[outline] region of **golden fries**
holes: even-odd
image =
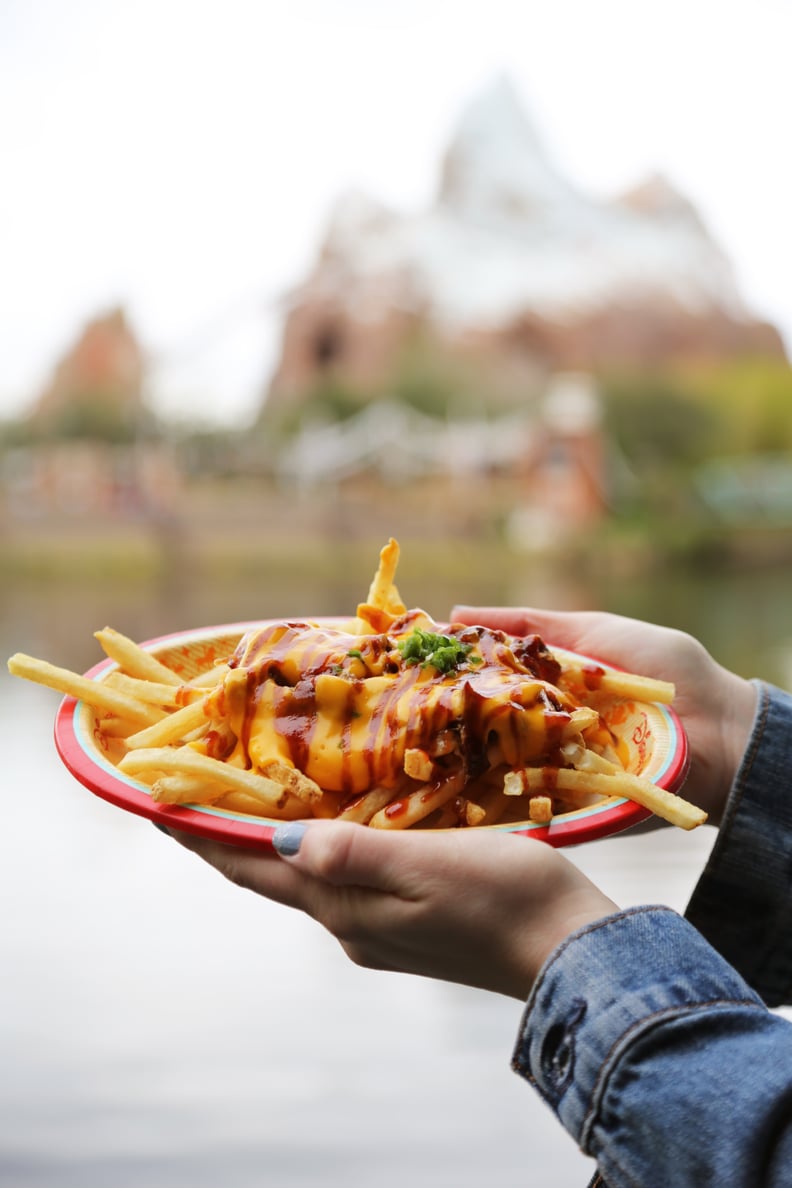
[[[173,774],[199,777],[204,783],[214,787],[218,796],[228,791],[242,791],[256,800],[266,809],[280,809],[286,802],[290,793],[284,786],[264,777],[212,758],[187,746],[179,749],[164,747],[134,749],[123,756],[118,765],[121,771],[136,777],[151,777],[154,784],[160,775]],[[212,798],[208,795],[203,799],[207,801]]]
[[[126,739],[127,746],[140,748],[151,747],[161,747],[181,741],[207,722],[206,699],[178,709],[154,724],[140,731]]]
[[[377,787],[344,804],[338,813],[339,819],[367,825],[376,814],[383,809],[395,799],[396,795],[393,788]]]
[[[94,680],[19,653],[7,662],[10,672],[80,700],[96,712],[96,730],[112,748],[119,772],[146,786],[156,804],[214,806],[224,812],[276,819],[332,817],[384,829],[549,825],[556,816],[596,803],[628,799],[686,830],[704,822],[706,814],[642,776],[652,735],[636,705],[671,703],[674,686],[636,674],[615,671],[545,647],[540,639],[515,640],[484,628],[451,627],[446,635],[422,610],[407,611],[394,582],[400,547],[391,539],[382,551],[368,595],[346,627],[282,621],[225,641],[226,655],[208,648],[203,666],[169,666],[167,644],[156,654],[107,626],[95,635],[113,665]],[[619,725],[630,721],[631,741],[620,734]]]
[[[604,669],[594,664],[585,668],[571,662],[564,665],[565,677],[571,688],[636,700],[664,704],[669,704],[674,700],[675,689],[672,683],[616,670]]]
[[[121,670],[130,676],[178,686],[182,683],[177,674],[161,663],[150,653],[112,628],[107,627],[95,633],[95,637],[101,645],[107,656],[116,662]]]
[[[162,715],[157,713],[155,708],[140,702],[122,692],[100,684],[70,671],[18,652],[8,660],[8,670],[12,674],[49,687],[65,695],[86,701],[97,708],[119,716],[139,725],[149,725],[159,720]]]
[[[528,792],[557,790],[572,799],[576,795],[588,798],[598,794],[601,798],[623,796],[634,801],[673,824],[688,830],[706,822],[707,814],[683,799],[648,781],[625,771],[608,774],[580,771],[569,768],[548,769],[538,768],[508,773],[503,781],[506,796],[522,796]]]
[[[402,797],[392,801],[384,808],[375,813],[369,822],[370,827],[382,829],[406,829],[424,820],[436,810],[444,806],[463,789],[465,781],[463,774],[459,773],[445,780],[440,780],[436,784],[420,786]]]

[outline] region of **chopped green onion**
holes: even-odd
[[[472,649],[472,644],[465,644],[454,638],[416,628],[409,637],[398,644],[398,648],[405,662],[409,666],[420,664],[424,667],[432,666],[442,674],[447,674],[465,663]],[[473,656],[471,663],[478,663],[478,658]]]

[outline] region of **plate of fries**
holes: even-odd
[[[109,627],[95,632],[105,658],[81,675],[19,653],[9,660],[9,671],[64,693],[55,720],[55,746],[68,771],[89,790],[118,807],[176,829],[247,847],[267,847],[280,820],[335,818],[386,829],[496,828],[564,846],[607,836],[655,815],[688,830],[707,818],[678,794],[688,769],[688,743],[672,704],[673,687],[546,644],[537,635],[519,639],[482,627],[435,623],[423,610],[406,610],[394,583],[399,545],[387,543],[366,600],[353,618],[280,619],[201,628],[137,643]]]

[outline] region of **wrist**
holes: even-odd
[[[727,801],[750,740],[756,715],[758,696],[757,687],[750,681],[729,673],[729,682],[725,685],[719,718],[719,745],[722,758],[722,772],[720,782],[720,794],[718,798],[718,811],[714,814],[719,824]]]
[[[580,889],[556,901],[552,909],[547,911],[541,926],[535,930],[527,947],[526,958],[519,981],[514,990],[514,996],[524,1000],[528,996],[542,969],[557,949],[574,934],[599,921],[620,911],[620,907],[591,883],[590,888]]]

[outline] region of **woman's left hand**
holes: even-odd
[[[318,820],[308,823],[286,823],[278,827],[275,840],[280,852],[243,850],[186,834],[174,835],[179,842],[202,857],[233,882],[270,899],[308,913],[334,935],[352,961],[365,967],[410,973],[486,989],[524,1000],[547,956],[572,931],[619,909],[567,859],[546,844],[510,834],[471,829],[440,833],[383,831],[343,822]]]

